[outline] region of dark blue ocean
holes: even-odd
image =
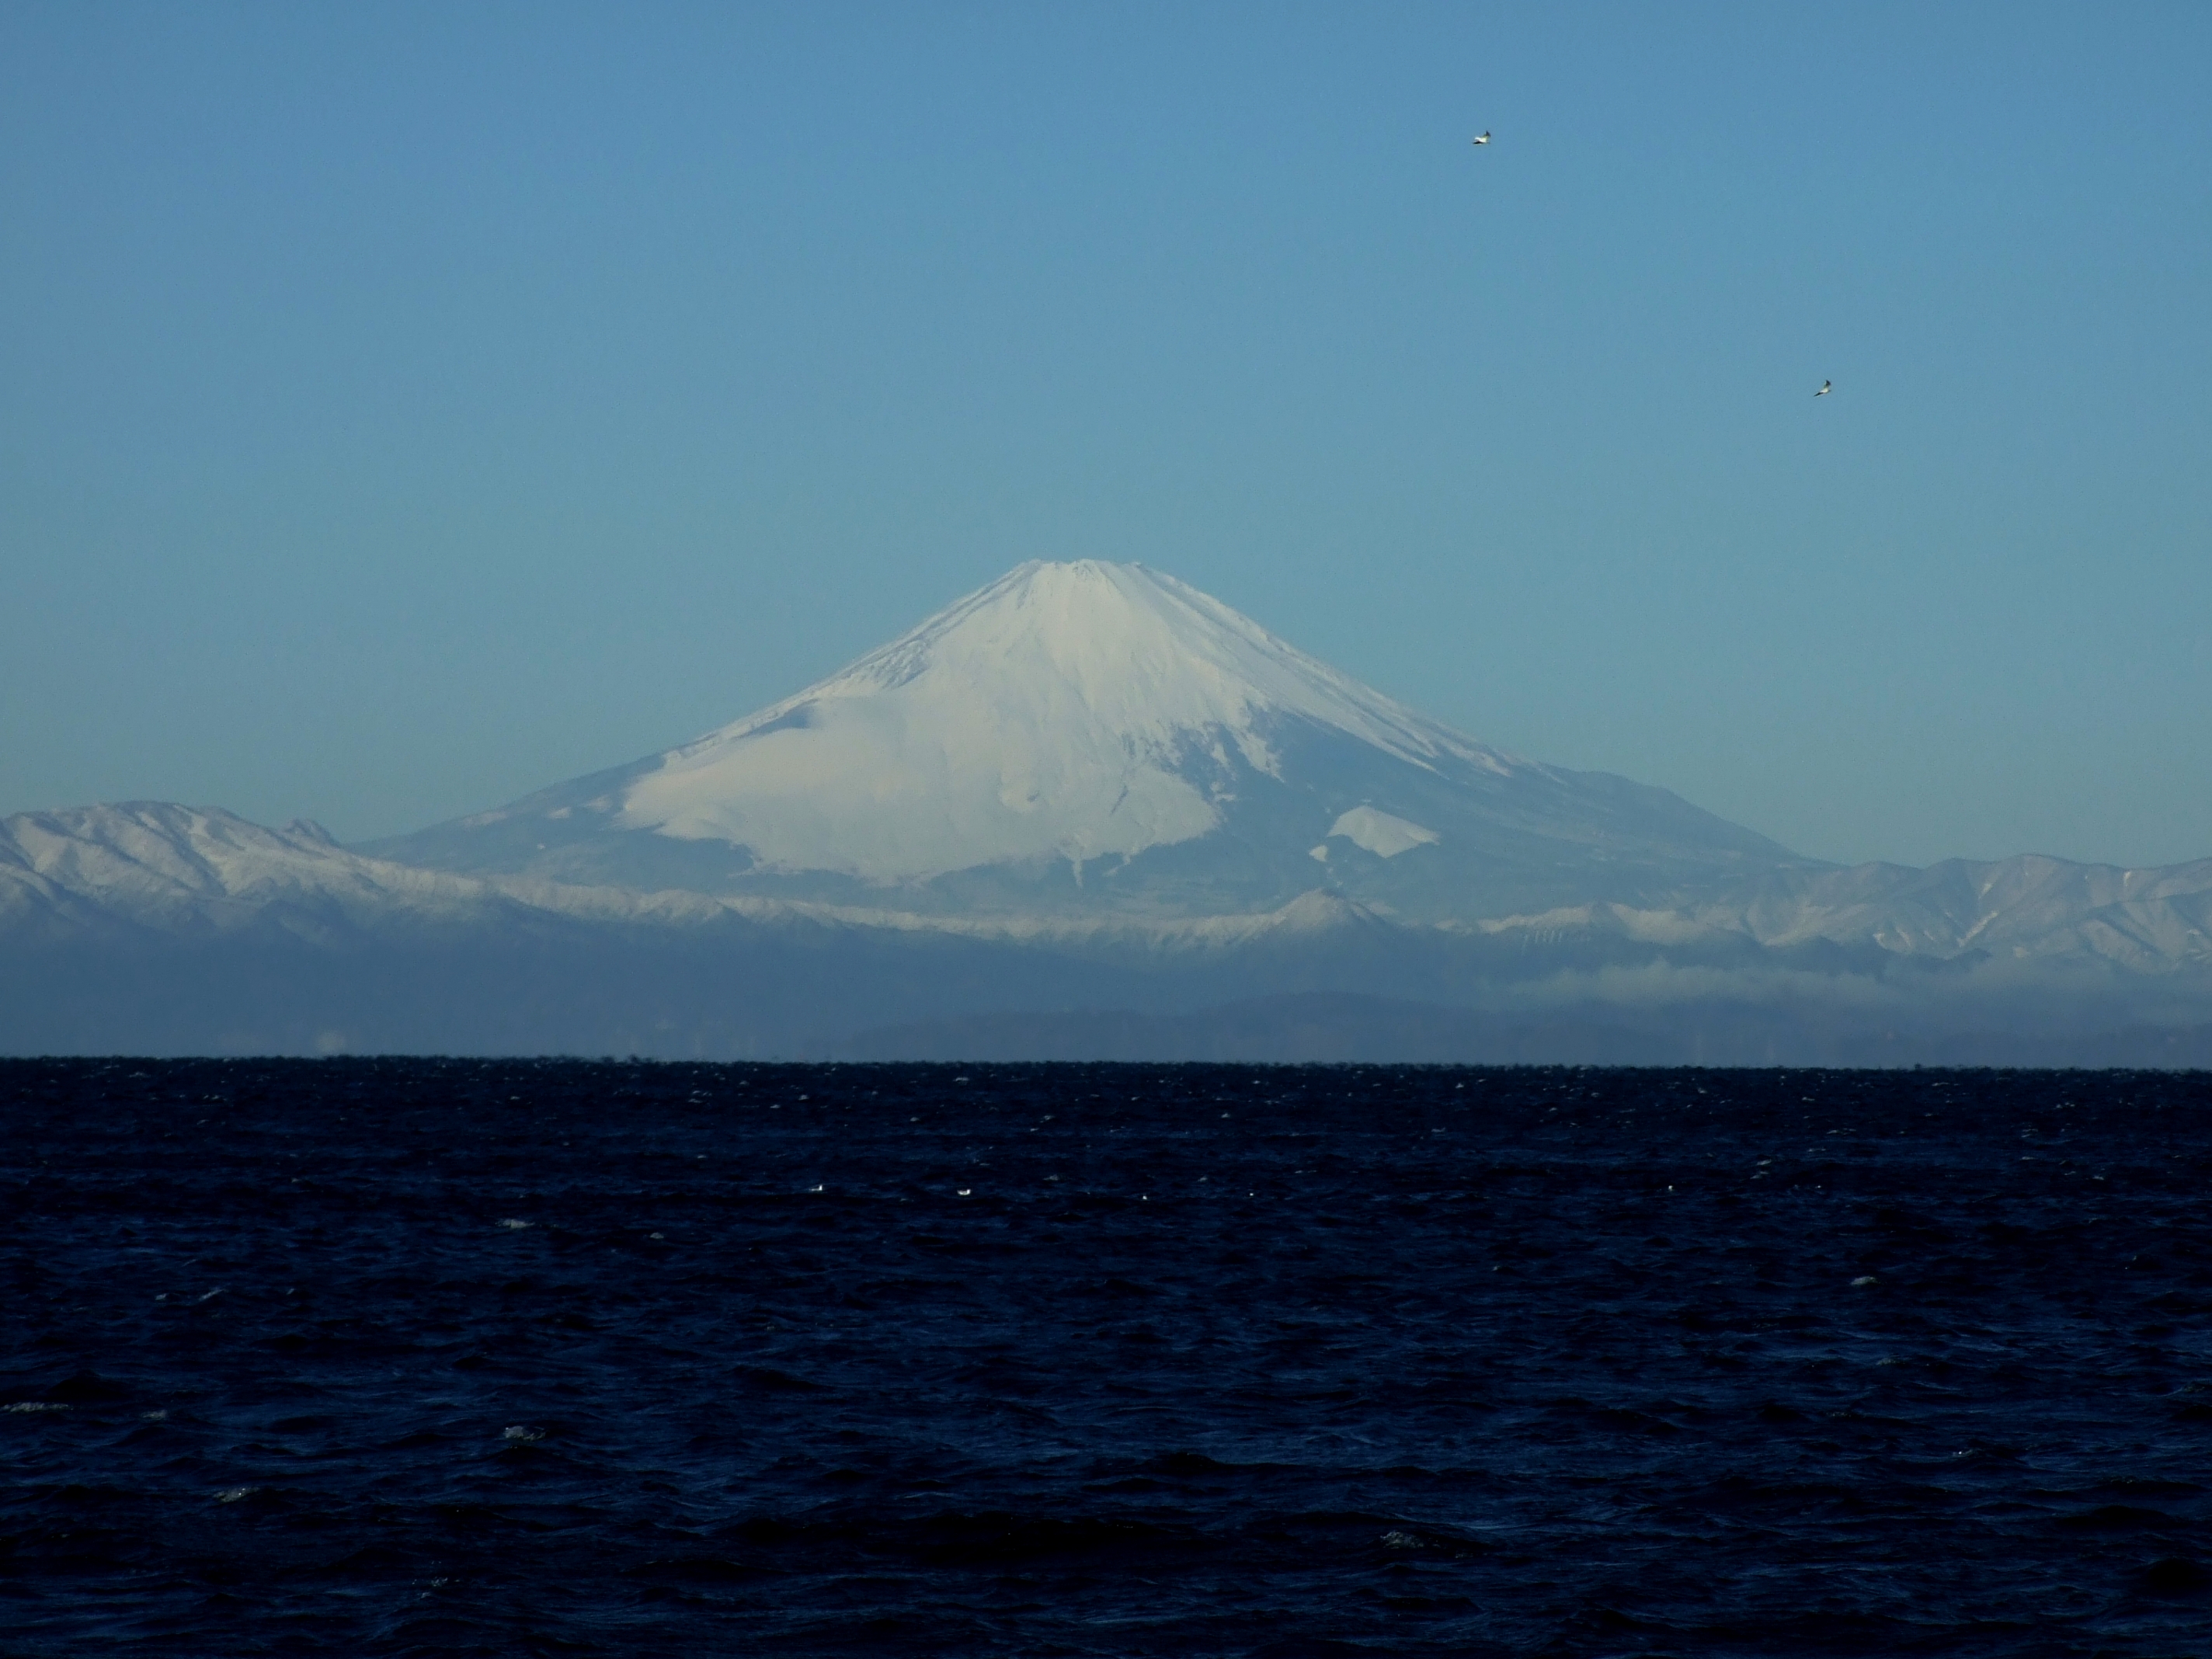
[[[2189,1074],[1065,1066],[830,1066],[352,1061],[0,1063],[0,1654],[45,1655],[2204,1655],[2212,1649],[2212,1076]]]

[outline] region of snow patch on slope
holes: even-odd
[[[1328,831],[1329,836],[1346,838],[1354,845],[1386,860],[1419,845],[1438,843],[1442,838],[1437,832],[1398,817],[1364,805],[1340,815]]]

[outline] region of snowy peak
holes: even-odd
[[[943,915],[1116,914],[1164,918],[1270,912],[1316,888],[1397,917],[1437,920],[1510,915],[1595,898],[1655,903],[1688,884],[1800,862],[1786,850],[1656,788],[1512,758],[1431,720],[1305,654],[1220,601],[1143,565],[1089,562],[1025,563],[820,683],[683,746],[367,849],[398,861],[473,874],[526,875],[568,884],[739,895]]]
[[[673,752],[629,786],[621,802],[622,827],[744,846],[766,869],[833,871],[873,881],[911,881],[993,864],[1064,858],[1073,865],[1193,840],[1215,829],[1243,773],[1282,779],[1278,739],[1287,721],[1329,730],[1428,771],[1446,760],[1506,775],[1515,763],[1327,667],[1197,589],[1140,566],[1086,562],[1024,564],[823,682]]]
[[[948,694],[981,704],[1019,705],[1043,733],[1055,723],[1094,725],[1133,744],[1170,752],[1188,732],[1218,730],[1232,735],[1249,764],[1273,775],[1275,761],[1258,726],[1264,715],[1294,715],[1339,730],[1416,764],[1450,753],[1507,771],[1506,758],[1397,703],[1291,646],[1241,613],[1179,580],[1142,566],[1088,560],[1062,563],[1032,561],[941,611],[829,679],[698,741],[678,755],[747,737],[811,704],[904,692],[925,696]]]

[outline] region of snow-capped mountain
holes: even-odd
[[[1890,1063],[1916,1059],[2175,1064],[2212,1054],[2212,862],[2134,871],[2030,857],[1910,868],[1816,865],[1655,788],[1504,755],[1316,663],[1220,603],[1140,566],[1028,564],[823,683],[686,745],[399,840],[347,849],[309,822],[267,830],[217,809],[139,802],[0,819],[0,1052],[541,1052],[744,1055],[1204,1053],[1216,1057],[1609,1059]]]
[[[1428,719],[1306,655],[1218,600],[1142,565],[1027,563],[817,684],[677,749],[531,795],[515,804],[361,849],[407,864],[474,873],[527,873],[574,883],[799,896],[929,912],[1115,910],[1158,915],[1263,910],[1318,888],[1412,920],[1475,919],[1595,899],[1648,902],[1719,878],[1807,866],[1784,848],[1654,787],[1514,758]]]

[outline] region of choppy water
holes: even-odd
[[[389,1654],[2202,1654],[2212,1650],[2212,1077],[2178,1075],[1069,1067],[737,1067],[346,1062],[1,1064],[0,1653]]]

